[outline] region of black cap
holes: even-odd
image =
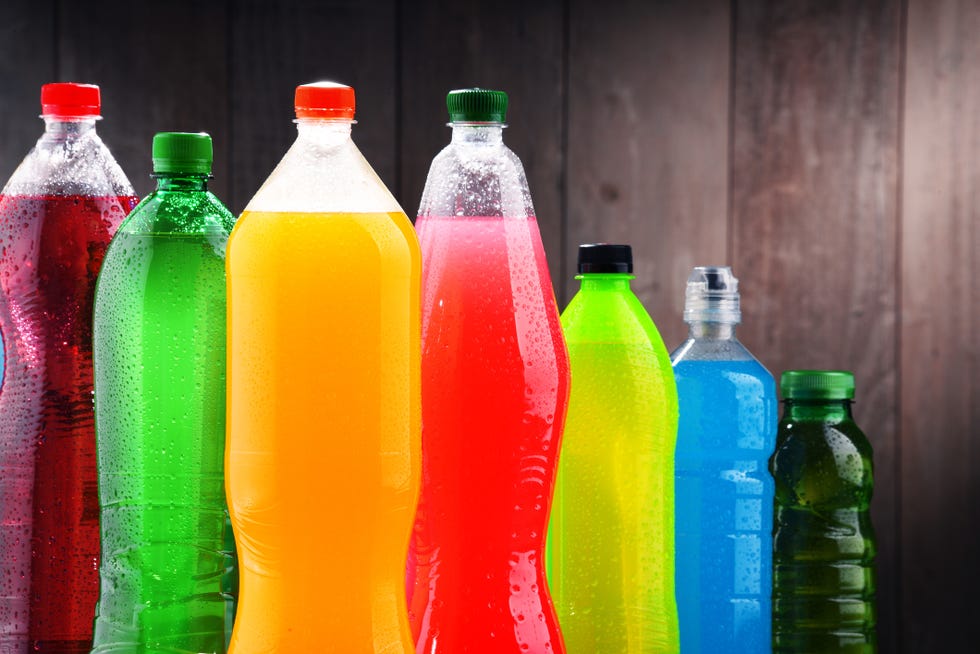
[[[597,244],[583,244],[579,246],[578,255],[578,273],[633,273],[633,267],[631,246],[623,244],[611,244],[599,243]]]

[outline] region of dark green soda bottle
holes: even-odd
[[[153,139],[153,165],[158,188],[134,209],[115,235],[107,251],[97,285],[94,316],[95,410],[101,515],[101,591],[96,613],[93,653],[226,652],[234,610],[237,571],[224,490],[226,320],[225,247],[235,219],[229,211],[206,187],[212,164],[212,144],[208,134],[159,133]]]
[[[876,652],[875,577],[874,569],[875,543],[869,512],[873,482],[872,449],[865,435],[852,420],[851,407],[855,385],[850,371],[785,371],[780,382],[785,405],[770,469],[775,481],[773,597],[773,649],[774,653],[815,654],[832,653],[863,654]]]

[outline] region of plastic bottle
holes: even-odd
[[[506,652],[535,654],[565,652],[544,574],[544,543],[569,389],[568,361],[543,248],[523,168],[501,139],[508,99],[504,92],[473,89],[450,92],[447,99],[453,133],[451,143],[435,158],[429,172],[416,225],[423,251],[423,487],[412,545],[410,617],[418,651],[433,654]]]
[[[773,377],[736,338],[735,330],[741,319],[737,280],[728,267],[696,267],[688,280],[684,318],[691,328],[689,338],[672,354],[680,411],[675,463],[676,531],[676,588],[682,653],[768,652],[771,641],[771,512],[774,484],[766,466],[775,444],[776,392]]]
[[[241,593],[230,649],[234,654],[316,652],[412,652],[405,594],[406,551],[417,500],[420,470],[420,253],[411,223],[351,140],[355,96],[351,87],[325,82],[296,88],[297,140],[247,207],[230,236],[227,264],[229,291],[229,422],[226,467],[227,495],[239,553]]]
[[[561,316],[573,378],[548,540],[548,577],[569,654],[630,654],[679,651],[676,604],[674,598],[674,547],[673,458],[677,427],[677,397],[669,356],[658,330],[632,290],[632,255],[630,245],[580,245],[578,259],[580,289]]]
[[[776,487],[774,522],[773,653],[821,653],[869,654],[877,651],[875,627],[875,541],[869,511],[873,482],[872,448],[850,414],[855,387],[851,372],[797,370],[782,373],[781,389],[785,404],[775,452],[770,463]]]
[[[42,86],[41,98],[45,132],[5,186],[0,199],[0,329],[4,345],[5,370],[0,401],[0,634],[0,652],[88,652],[91,646],[93,614],[98,593],[99,526],[92,389],[92,314],[95,283],[106,248],[117,227],[137,200],[131,185],[95,131],[100,112],[100,89],[93,85],[59,83]]]
[[[102,544],[101,587],[92,652],[225,652],[234,608],[230,580],[237,575],[233,552],[224,549],[231,530],[224,499],[225,355],[226,316],[224,254],[235,217],[206,187],[212,164],[212,142],[207,134],[161,133],[153,138],[153,166],[158,188],[138,205],[118,230],[106,254],[96,291],[94,333],[95,398]]]

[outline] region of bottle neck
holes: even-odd
[[[630,282],[636,275],[624,273],[585,273],[576,275],[576,279],[581,281],[581,291],[595,291],[604,292],[615,291],[620,292],[630,290]]]
[[[785,399],[784,418],[797,421],[839,422],[852,420],[851,408],[852,400],[836,400],[814,399],[807,400],[799,399]]]
[[[42,117],[45,123],[45,129],[44,138],[50,140],[65,141],[78,139],[91,133],[95,133],[98,116],[68,117],[46,115]]]
[[[450,124],[452,128],[452,144],[481,145],[498,145],[503,143],[502,133],[505,126],[503,123],[474,123],[454,122]]]
[[[208,175],[202,174],[172,173],[154,173],[157,183],[157,191],[164,192],[199,192],[207,190],[207,185]]]
[[[732,322],[696,321],[689,323],[689,337],[696,340],[735,340],[737,323]]]
[[[352,124],[356,121],[344,119],[307,118],[296,119],[299,138],[303,140],[313,141],[320,145],[328,147],[341,144],[351,139]]]

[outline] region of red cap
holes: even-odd
[[[333,82],[324,81],[298,86],[295,93],[295,110],[297,118],[327,118],[352,120],[354,116],[355,104],[355,96],[353,87]]]
[[[73,83],[50,83],[42,86],[41,93],[42,114],[58,116],[100,116],[100,90],[97,85]]]

